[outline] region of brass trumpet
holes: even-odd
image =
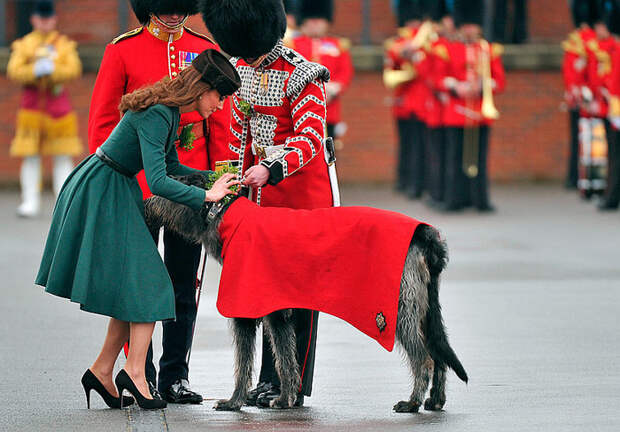
[[[387,69],[383,71],[383,80],[384,84],[387,88],[392,90],[400,85],[413,80],[417,77],[417,73],[411,63],[405,63],[401,70]],[[406,40],[400,43],[396,50],[401,54],[406,48],[413,51],[421,49],[426,46],[433,36],[434,32],[432,21],[425,21],[420,27],[414,38],[411,40]]]
[[[481,112],[482,116],[488,119],[494,120],[499,118],[500,114],[494,103],[492,83],[491,60],[491,51],[490,44],[484,39],[480,42],[482,50],[482,101]]]

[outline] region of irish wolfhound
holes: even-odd
[[[467,383],[468,378],[465,370],[448,342],[444,326],[439,299],[439,277],[447,262],[447,248],[436,229],[424,224],[418,226],[411,240],[402,272],[398,302],[398,311],[395,329],[395,339],[405,355],[413,378],[413,390],[408,400],[398,402],[393,409],[398,412],[417,412],[424,402],[425,410],[441,410],[446,401],[445,388],[447,366],[453,369],[460,379]],[[226,213],[227,206],[217,213],[212,212],[209,220],[206,208],[200,212],[156,196],[145,201],[145,213],[147,224],[152,231],[157,231],[161,226],[176,232],[190,241],[203,244],[209,254],[222,264],[222,240],[218,229]],[[280,397],[271,401],[271,408],[290,408],[294,406],[300,381],[296,358],[296,340],[289,309],[276,311],[262,318],[262,322],[272,344],[276,370],[280,378],[281,392]],[[239,410],[245,403],[252,380],[255,348],[256,329],[261,319],[233,318],[232,323],[235,351],[235,389],[230,399],[218,401],[214,407],[218,410]],[[198,174],[180,178],[184,183],[204,187],[204,178]],[[429,398],[423,401],[432,376],[432,385]]]

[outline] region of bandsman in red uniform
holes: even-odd
[[[434,23],[435,31],[427,50],[426,66],[422,72],[428,91],[425,107],[426,108],[425,123],[427,128],[426,149],[426,187],[430,195],[428,203],[432,207],[440,207],[443,200],[445,163],[445,130],[443,122],[443,108],[448,100],[448,94],[436,85],[436,77],[441,63],[448,60],[448,46],[456,37],[456,31],[452,15],[452,10],[445,0],[430,0],[428,8],[430,16]]]
[[[327,135],[339,139],[347,128],[342,121],[341,97],[352,82],[354,71],[350,51],[350,41],[347,39],[328,36],[330,24],[333,20],[333,0],[302,0],[298,6],[297,20],[301,34],[291,40],[288,46],[312,62],[318,63],[328,68],[330,72],[330,80],[326,85],[328,103],[327,108]]]
[[[620,0],[604,0],[601,9],[606,27],[612,36],[613,44],[609,50],[611,61],[611,71],[606,77],[602,90],[607,100],[607,131],[608,153],[608,164],[607,187],[599,206],[600,210],[617,210],[620,202]]]
[[[424,120],[426,112],[425,104],[428,88],[420,74],[420,64],[428,57],[425,48],[433,31],[431,22],[423,22],[425,10],[420,0],[400,0],[397,9],[399,24],[403,26],[398,30],[398,36],[385,42],[384,84],[393,91],[393,114],[397,122],[399,142],[399,153],[396,189],[403,192],[411,198],[420,198],[424,189],[424,173],[425,169],[424,156],[425,127]]]
[[[244,184],[252,188],[251,198],[261,206],[285,207],[299,209],[323,208],[332,206],[334,197],[330,184],[324,146],[326,135],[326,94],[325,83],[330,79],[327,67],[310,62],[293,50],[284,46],[281,40],[286,30],[286,18],[281,0],[248,0],[238,9],[224,8],[225,1],[204,0],[203,18],[212,35],[224,51],[234,56],[231,60],[241,76],[242,86],[232,99],[231,148],[238,154],[243,171]],[[317,312],[295,309],[292,318],[295,323],[299,369],[302,380],[296,405],[302,405],[305,397],[311,394],[318,318]],[[249,403],[267,407],[271,399],[279,396],[279,383],[269,342],[264,336],[261,373],[258,387],[250,392]],[[275,266],[273,262],[256,262],[257,266]]]
[[[578,173],[579,129],[580,108],[582,99],[582,89],[585,84],[586,78],[587,54],[586,47],[588,42],[596,37],[592,27],[596,10],[595,0],[572,0],[571,8],[575,29],[562,44],[564,52],[564,58],[562,68],[565,86],[564,99],[569,111],[570,141],[566,188],[577,188]]]
[[[103,143],[120,119],[118,107],[121,97],[125,94],[155,82],[166,76],[172,79],[206,48],[218,48],[209,38],[190,29],[184,25],[188,16],[198,12],[196,0],[132,0],[131,5],[142,26],[117,37],[106,48],[92,95],[89,122],[89,148],[92,153]],[[165,255],[164,259],[175,290],[177,320],[163,324],[163,351],[160,363],[158,388],[164,398],[171,403],[200,403],[203,397],[189,389],[187,355],[191,344],[193,327],[196,315],[195,293],[197,273],[202,247],[187,242],[173,233],[164,232]],[[213,168],[216,161],[233,159],[237,156],[228,150],[229,111],[226,107],[221,111],[213,114],[206,121],[196,112],[181,114],[178,148],[179,159],[182,164],[198,169]],[[147,378],[152,385],[157,381],[151,354],[147,363]],[[143,172],[138,177],[145,198],[150,195]]]
[[[443,111],[443,122],[446,127],[446,172],[443,209],[447,211],[459,210],[470,205],[483,212],[493,211],[488,192],[487,158],[490,126],[499,115],[495,107],[493,97],[505,88],[505,74],[501,59],[502,46],[496,44],[492,45],[482,38],[482,24],[484,13],[484,4],[483,0],[473,1],[456,0],[454,10],[455,22],[459,30],[459,41],[447,45],[447,60],[440,62],[437,71],[437,88],[450,95]]]
[[[75,42],[56,31],[57,19],[52,1],[37,1],[30,19],[33,28],[32,32],[13,42],[11,54],[7,67],[7,77],[22,87],[21,104],[17,113],[16,132],[10,148],[10,156],[22,158],[20,177],[22,201],[16,212],[21,217],[33,217],[39,214],[41,186],[41,155],[49,155],[53,157],[53,190],[57,196],[65,180],[73,168],[72,156],[80,154],[83,150],[81,141],[78,136],[77,118],[64,84],[81,76],[82,68]]]

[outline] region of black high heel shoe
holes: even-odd
[[[90,409],[90,394],[91,390],[95,390],[103,399],[106,404],[111,408],[121,408],[121,406],[131,406],[134,402],[134,398],[130,397],[123,397],[122,403],[121,405],[120,393],[119,397],[115,397],[109,393],[102,383],[99,380],[88,368],[81,379],[81,382],[86,395],[87,404],[87,408]]]
[[[124,369],[121,369],[115,379],[115,383],[118,389],[119,395],[122,395],[125,389],[133,395],[138,405],[143,409],[161,409],[167,407],[167,402],[161,399],[149,399],[143,396],[135,385],[132,380]]]

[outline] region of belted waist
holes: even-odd
[[[135,173],[133,173],[116,162],[107,155],[105,153],[99,146],[95,153],[98,158],[105,164],[107,165],[115,171],[127,177],[131,178],[135,177]]]

